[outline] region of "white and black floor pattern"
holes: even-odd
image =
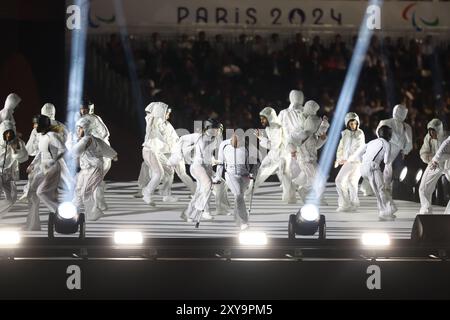
[[[180,183],[174,183],[172,195],[178,197],[178,201],[174,203],[164,203],[159,195],[155,196],[156,207],[149,206],[141,199],[133,197],[137,190],[137,181],[107,183],[106,200],[109,207],[102,218],[94,222],[87,222],[87,237],[110,237],[115,230],[130,229],[142,231],[145,237],[167,238],[180,237],[228,237],[236,235],[239,231],[232,215],[216,215],[212,221],[201,221],[200,227],[196,229],[193,223],[188,223],[180,219],[181,211],[185,208],[190,200],[190,196],[186,188]],[[337,193],[333,183],[327,185],[325,196],[328,206],[320,206],[320,213],[326,215],[327,233],[327,239],[344,239],[359,238],[363,232],[374,231],[388,232],[392,238],[409,238],[414,220],[419,209],[419,204],[414,202],[396,200],[396,204],[399,209],[396,220],[392,222],[378,222],[377,206],[375,197],[360,197],[361,205],[358,212],[352,213],[337,213]],[[268,182],[255,192],[250,219],[250,229],[267,231],[269,237],[287,238],[288,219],[289,215],[298,211],[302,204],[285,204],[281,202],[281,191],[279,183]],[[9,213],[0,220],[0,229],[11,228],[18,229],[24,226],[26,219],[28,206],[26,202],[17,202]],[[25,232],[25,236],[46,236],[48,211],[45,207],[41,205],[41,219],[42,231],[36,232]],[[445,207],[434,206],[434,213],[444,213]],[[18,182],[20,196],[25,181]],[[232,194],[228,193],[231,206],[233,203]],[[212,214],[214,214],[214,200],[212,200]]]

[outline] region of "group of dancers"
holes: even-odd
[[[179,136],[170,122],[171,108],[163,102],[152,102],[146,108],[146,131],[142,149],[143,160],[138,180],[139,191],[135,196],[151,206],[157,206],[154,195],[158,188],[164,202],[176,202],[177,198],[171,195],[171,190],[175,172],[191,193],[191,199],[187,207],[182,210],[180,217],[186,221],[198,223],[202,220],[210,220],[219,214],[234,215],[237,225],[243,230],[249,228],[249,210],[245,201],[272,175],[277,175],[281,185],[283,202],[293,204],[299,200],[304,203],[312,196],[326,206],[323,183],[315,183],[317,176],[322,174],[318,164],[318,150],[327,143],[327,132],[330,126],[327,116],[318,116],[320,105],[311,99],[305,103],[302,91],[292,90],[289,95],[290,106],[278,113],[271,107],[264,107],[260,113],[261,129],[251,130],[250,136],[242,130],[235,130],[229,139],[223,140],[224,126],[215,119],[205,119],[199,132]],[[7,97],[4,108],[0,112],[0,149],[1,185],[4,197],[0,202],[0,218],[7,214],[17,199],[16,182],[19,178],[19,165],[34,157],[27,169],[28,181],[21,199],[27,199],[29,208],[26,230],[40,230],[39,205],[41,200],[51,212],[56,212],[60,201],[71,201],[78,207],[83,205],[88,221],[98,220],[106,209],[104,179],[111,166],[111,160],[118,161],[117,152],[110,146],[108,129],[100,117],[95,113],[93,103],[82,103],[75,124],[75,132],[70,132],[63,123],[55,120],[55,106],[48,102],[41,108],[41,114],[33,117],[31,134],[26,144],[16,134],[14,110],[21,101],[17,94],[12,93]],[[358,187],[362,176],[361,190],[366,194],[374,194],[378,203],[379,221],[394,221],[397,208],[392,198],[392,164],[397,157],[409,154],[413,148],[412,128],[405,121],[408,111],[404,104],[394,106],[392,118],[380,121],[376,131],[378,138],[366,143],[358,115],[353,112],[347,112],[336,155],[335,167],[341,167],[335,181],[338,195],[338,212],[356,212],[359,207]],[[444,174],[450,179],[450,139],[439,119],[433,119],[427,126],[428,131],[420,151],[420,157],[427,165],[419,187],[421,214],[432,213],[431,197],[439,178]],[[228,188],[234,196],[233,212],[228,199]],[[209,205],[214,195],[215,211]],[[188,163],[190,175],[185,170]],[[445,212],[450,213],[450,203]]]

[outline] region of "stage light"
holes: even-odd
[[[408,172],[408,169],[405,165],[401,171],[399,177],[399,181],[402,182],[404,181],[407,176]]]
[[[21,236],[20,236],[19,232],[10,230],[1,230],[0,233],[0,246],[4,246],[15,245],[19,244],[21,240]]]
[[[325,216],[320,214],[319,213],[318,207],[312,204],[307,204],[300,209],[296,214],[291,214],[289,218],[288,231],[288,235],[289,239],[295,239],[295,235],[312,236],[319,231],[319,239],[325,239],[326,235],[325,233],[326,227]]]
[[[143,236],[142,232],[136,231],[116,231],[114,234],[114,240],[115,244],[122,245],[138,245],[143,243]]]
[[[415,182],[417,185],[420,181],[423,175],[423,170],[421,167],[417,172],[415,176]]]
[[[423,214],[425,215],[418,214],[415,219],[412,229],[411,234],[411,239],[419,244],[434,244],[443,245],[447,246],[450,242],[450,215],[444,214]]]
[[[300,218],[306,221],[308,221],[310,222],[319,220],[320,217],[319,212],[317,206],[316,206],[312,204],[307,204],[300,209]]]
[[[79,232],[79,238],[84,240],[85,236],[85,217],[84,213],[79,213],[76,207],[73,203],[69,202],[64,202],[60,204],[56,213],[50,213],[48,221],[48,238],[53,240],[55,232],[62,234],[74,234]]]
[[[265,232],[251,231],[243,231],[239,233],[239,241],[241,245],[250,246],[263,246],[267,245],[268,241],[267,236]]]
[[[363,233],[361,239],[362,243],[364,246],[377,247],[382,247],[389,246],[390,244],[390,238],[388,234],[386,233]]]

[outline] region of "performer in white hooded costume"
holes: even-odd
[[[342,165],[342,166],[335,180],[338,196],[338,212],[356,211],[359,206],[358,189],[359,180],[361,176],[360,169],[361,164],[359,159],[353,157],[356,153],[365,143],[365,136],[363,131],[359,129],[360,121],[358,115],[353,112],[348,112],[345,117],[345,125],[346,129],[341,133],[341,139],[338,146],[336,157],[335,167]]]
[[[225,169],[225,179],[226,183],[232,192],[235,198],[234,209],[235,220],[242,230],[247,229],[248,227],[248,213],[245,202],[244,195],[249,185],[251,176],[250,172],[251,172],[250,164],[256,164],[256,159],[251,160],[249,152],[245,145],[245,136],[236,132],[232,137],[233,138],[224,141],[219,145],[218,163],[215,177],[213,179],[213,183],[221,183],[224,169]]]
[[[55,106],[51,103],[45,103],[41,109],[41,114],[48,117],[51,121],[52,131],[59,133],[60,139],[65,144],[67,140],[70,137],[69,132],[64,124],[55,119],[56,114],[56,110]],[[72,189],[75,183],[68,167],[64,158],[62,158],[59,160],[61,168],[61,174],[60,185],[64,190],[68,190]],[[22,197],[26,196],[25,192],[29,184],[24,188],[24,194]]]
[[[92,135],[90,131],[90,120],[82,116],[76,123],[77,133],[79,140],[70,151],[72,155],[79,159],[79,164],[80,170],[77,175],[77,179],[73,203],[78,207],[84,203],[87,220],[93,221],[97,220],[103,215],[103,211],[98,203],[98,199],[95,195],[97,187],[99,188],[104,176],[104,158],[112,159],[117,161],[117,152],[102,140]]]
[[[292,158],[290,169],[291,177],[293,182],[298,188],[298,192],[302,201],[305,203],[306,198],[314,186],[314,179],[319,173],[317,169],[318,163],[318,150],[326,143],[327,137],[326,133],[330,125],[329,124],[327,117],[320,118],[316,114],[320,107],[315,101],[311,100],[305,103],[303,115],[307,117],[303,125],[303,130],[300,129],[289,136],[288,141],[288,146],[290,150]],[[326,204],[322,197],[324,191],[324,187],[314,189],[316,197]]]
[[[80,113],[81,117],[87,118],[91,123],[90,128],[90,133],[91,135],[104,141],[108,145],[110,145],[109,139],[110,133],[107,127],[100,116],[95,113],[95,105],[91,102],[87,103],[83,103],[80,109]],[[95,197],[97,202],[102,210],[106,210],[107,206],[104,195],[106,188],[106,182],[102,181],[96,191]],[[105,157],[103,160],[103,170],[104,178],[109,171],[111,167],[111,158]]]
[[[304,122],[306,119],[303,106],[304,98],[303,92],[298,90],[291,90],[289,96],[290,104],[288,108],[280,111],[278,116],[284,131],[285,138],[289,139],[289,137],[299,131],[304,131]],[[297,186],[293,183],[293,179],[289,170],[292,161],[296,161],[298,160],[292,157],[291,149],[297,148],[293,146],[288,146],[288,151],[285,158],[286,164],[286,169],[284,173],[289,183],[289,188],[285,193],[286,197],[285,201],[292,204],[297,202],[296,195],[296,190]]]
[[[185,153],[186,149],[194,148],[194,154],[190,168],[190,173],[197,182],[196,191],[187,208],[183,210],[181,218],[189,222],[191,222],[201,215],[201,219],[208,220],[212,219],[210,212],[209,202],[213,190],[212,177],[214,173],[212,168],[216,163],[214,156],[214,152],[222,141],[220,134],[221,125],[217,120],[209,119],[203,123],[203,132],[181,136],[177,145],[177,149],[171,159],[171,164],[177,164]]]
[[[179,140],[179,137],[169,120],[171,112],[171,108],[168,108],[166,114],[166,118],[162,125],[162,134],[165,139],[161,152],[169,159],[172,153],[175,152],[176,146]],[[178,163],[174,165],[174,170],[180,179],[187,187],[193,196],[195,192],[196,187],[194,182],[190,176],[186,173],[186,167],[184,159],[180,159]],[[164,202],[171,202],[178,201],[176,197],[171,196],[171,191],[174,175],[170,176],[164,176],[160,188],[161,193]],[[138,182],[138,193],[133,196],[140,197],[142,193],[142,189],[150,182],[151,173],[144,161],[142,162]]]
[[[392,135],[392,130],[389,126],[384,125],[377,129],[378,138],[373,140],[359,149],[355,155],[355,158],[360,158],[362,155],[361,173],[363,177],[367,178],[376,196],[379,212],[379,221],[390,221],[395,220],[396,216],[394,214],[397,210],[397,209],[390,195],[386,190],[382,172],[380,166],[382,162],[389,166],[391,157],[389,157],[391,145],[390,145],[389,141]]]
[[[265,107],[260,113],[261,124],[265,128],[264,131],[258,129],[255,130],[255,134],[259,140],[261,146],[269,151],[262,161],[256,178],[254,182],[254,190],[258,189],[271,175],[276,174],[282,184],[283,192],[282,200],[288,202],[291,184],[290,178],[286,173],[286,155],[287,155],[284,132],[279,119],[274,109],[270,107]],[[247,196],[251,189],[250,187],[247,192]]]
[[[143,201],[153,206],[155,205],[152,197],[156,189],[165,177],[173,177],[174,171],[167,158],[164,154],[165,143],[165,139],[164,135],[165,131],[165,127],[164,123],[166,119],[166,115],[168,111],[168,105],[161,102],[153,102],[146,107],[147,114],[146,119],[146,134],[142,152],[144,161],[149,169],[150,180],[143,190]]]
[[[13,93],[12,93],[7,96],[7,97],[5,101],[4,108],[0,110],[0,123],[6,120],[10,120],[13,125],[15,131],[15,127],[16,123],[13,115],[15,110],[21,101],[21,99],[17,94]]]
[[[394,107],[393,112],[393,118],[385,120],[381,120],[377,128],[377,132],[380,127],[386,125],[392,129],[392,137],[389,143],[391,146],[389,164],[386,164],[384,171],[384,178],[386,190],[392,196],[392,185],[393,163],[401,151],[404,157],[413,149],[412,138],[412,129],[410,125],[404,122],[407,116],[408,110],[404,105],[399,104]]]
[[[0,218],[7,214],[12,206],[17,201],[17,189],[15,181],[19,180],[19,164],[28,161],[28,154],[24,143],[20,138],[16,137],[16,133],[12,121],[6,120],[0,124],[0,166],[1,182],[0,187],[5,197],[5,199],[0,200]]]
[[[450,147],[444,145],[442,149],[441,148],[445,141],[448,141],[448,136],[444,131],[442,122],[438,119],[432,119],[427,126],[428,132],[424,139],[423,145],[420,150],[420,156],[423,162],[428,165],[422,177],[419,189],[419,196],[421,205],[420,214],[432,214],[432,195],[440,178],[444,173],[449,180],[450,174],[450,157],[449,153]]]
[[[38,121],[37,133],[40,133],[38,152],[30,165],[27,169],[27,174],[34,170],[34,179],[30,184],[27,196],[28,197],[29,211],[27,219],[26,230],[40,231],[39,206],[41,199],[51,212],[56,212],[58,205],[57,192],[57,188],[60,180],[61,168],[59,161],[63,156],[66,150],[65,146],[56,132],[50,131],[52,127],[50,119],[46,116],[40,115]]]

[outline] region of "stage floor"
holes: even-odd
[[[228,237],[236,235],[239,231],[232,216],[222,215],[215,216],[213,221],[203,221],[197,230],[192,223],[187,223],[180,219],[180,213],[187,205],[190,199],[187,189],[180,183],[175,183],[173,187],[173,195],[178,197],[178,201],[174,203],[163,203],[159,195],[155,196],[156,207],[149,206],[141,199],[134,198],[133,194],[137,192],[137,181],[107,183],[106,200],[109,207],[104,216],[100,220],[87,223],[87,237],[111,237],[114,231],[124,229],[131,229],[143,231],[145,237],[159,237],[163,238],[184,237]],[[359,238],[363,232],[374,231],[381,231],[388,232],[392,238],[404,239],[410,237],[411,228],[416,215],[419,209],[419,203],[396,200],[396,204],[399,209],[396,221],[390,222],[379,222],[375,197],[360,197],[361,206],[358,213],[337,213],[337,194],[334,184],[328,184],[326,189],[325,196],[328,206],[320,206],[320,213],[326,215],[327,231],[327,239],[346,239]],[[286,205],[281,202],[281,189],[278,183],[268,182],[255,192],[250,219],[250,227],[254,230],[263,230],[268,233],[269,237],[287,238],[288,216],[297,212],[302,203]],[[9,214],[0,220],[0,228],[19,228],[24,225],[27,213],[27,202],[20,202],[15,204]],[[48,211],[42,206],[41,215],[42,232],[24,232],[24,236],[46,236]],[[445,207],[434,206],[434,213],[439,214],[444,213]],[[18,182],[20,198],[25,181]],[[228,196],[232,205],[232,195],[229,191]],[[211,207],[214,209],[214,199]]]

